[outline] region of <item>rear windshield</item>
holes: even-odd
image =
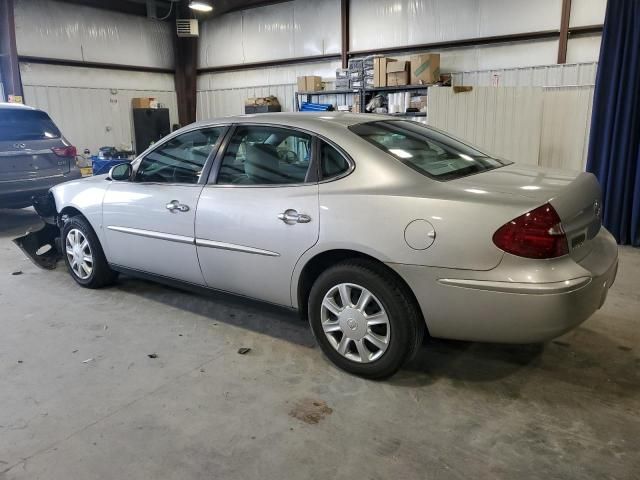
[[[38,140],[52,138],[58,138],[62,135],[51,119],[45,112],[34,110],[25,110],[14,108],[7,108],[5,109],[0,109],[0,141],[15,141]]]
[[[492,157],[441,132],[418,123],[404,120],[391,120],[365,123],[350,126],[350,130],[421,174],[437,180],[446,181],[501,167],[510,163]]]

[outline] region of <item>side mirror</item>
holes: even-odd
[[[130,163],[122,163],[112,167],[109,171],[107,176],[107,180],[122,181],[126,181],[130,180],[132,173],[132,167]]]

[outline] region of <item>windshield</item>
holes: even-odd
[[[53,138],[58,138],[62,135],[51,119],[45,112],[34,110],[26,110],[14,108],[7,108],[5,109],[0,109],[0,141],[14,141],[37,140]]]
[[[350,130],[418,172],[431,178],[443,181],[455,179],[493,169],[509,164],[508,162],[494,158],[439,131],[425,126],[419,123],[403,120],[390,120],[365,123],[350,126]]]

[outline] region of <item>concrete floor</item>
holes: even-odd
[[[32,210],[0,211],[0,479],[155,479],[391,479],[543,478],[548,479],[640,479],[640,251],[622,247],[619,276],[604,308],[578,329],[545,346],[503,346],[431,340],[425,343],[416,360],[388,382],[372,382],[349,376],[330,365],[313,342],[306,325],[293,314],[224,297],[191,294],[139,280],[123,278],[117,286],[99,291],[81,290],[62,267],[50,272],[37,269],[10,241],[38,221]],[[251,347],[249,354],[238,355],[239,347]]]

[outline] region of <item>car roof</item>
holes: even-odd
[[[284,126],[296,127],[316,131],[326,129],[331,130],[337,126],[345,128],[357,124],[379,120],[389,120],[389,116],[373,114],[359,114],[339,112],[281,112],[276,113],[265,113],[241,115],[202,120],[196,123],[195,126],[200,127],[223,123],[253,123],[274,124]]]
[[[32,107],[22,104],[16,103],[0,102],[0,109],[20,109],[33,110],[37,110],[36,108]]]

